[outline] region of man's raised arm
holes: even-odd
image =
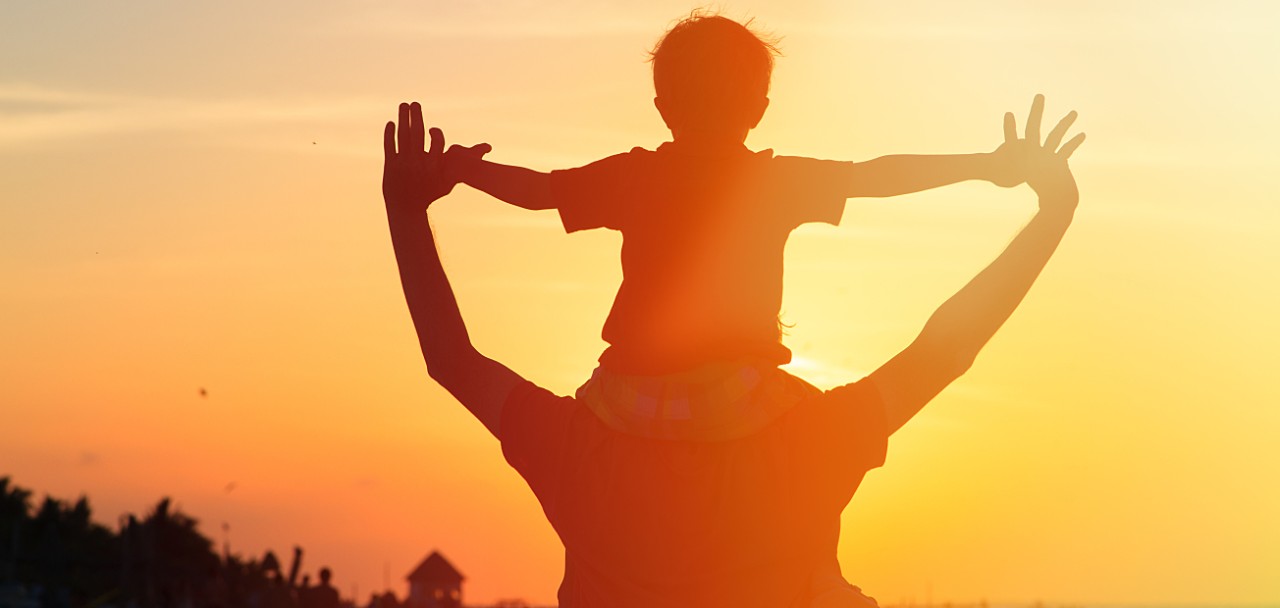
[[[1071,222],[1079,198],[1075,182],[1066,161],[1083,139],[1082,133],[1058,148],[1075,115],[1069,115],[1058,124],[1041,145],[1039,131],[1044,99],[1038,95],[1029,116],[1025,140],[1018,140],[1012,114],[1006,114],[1005,126],[1006,145],[1020,149],[1027,161],[1028,183],[1039,196],[1039,211],[996,259],[935,312],[912,344],[872,374],[871,378],[884,400],[890,433],[896,431],[944,388],[968,369],[978,353],[1019,304],[1055,250]]]
[[[384,155],[383,192],[395,254],[405,295],[429,374],[455,397],[496,437],[501,439],[502,408],[508,395],[523,379],[503,365],[480,354],[472,345],[454,295],[441,263],[426,212],[429,205],[452,190],[454,183],[445,179],[443,169],[443,133],[432,128],[430,152],[424,150],[425,131],[419,103],[400,105],[398,135],[395,122],[387,123],[384,135]],[[470,148],[455,148],[449,153],[481,156],[488,151],[488,145],[483,144]]]

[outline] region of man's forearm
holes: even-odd
[[[478,158],[463,158],[450,161],[449,170],[456,179],[507,203],[527,209],[536,210],[552,208],[553,204],[550,192],[550,175],[522,167],[497,164]]]
[[[972,179],[990,179],[992,163],[991,155],[987,153],[953,155],[893,155],[881,157],[858,164],[851,185],[851,197],[887,197],[923,191]]]
[[[1019,305],[1057,247],[1072,219],[1073,210],[1041,210],[1019,233],[1001,255],[940,307],[931,317],[917,338],[906,349],[872,374],[884,400],[888,428],[894,432],[914,416],[938,393],[968,370],[979,352]]]
[[[915,341],[871,375],[882,398],[890,432],[897,430],[943,389],[968,370],[983,347],[1019,305],[1058,246],[1074,216],[1079,199],[1078,187],[1066,161],[1085,137],[1081,133],[1062,145],[1061,141],[1074,116],[1069,114],[1049,133],[1042,146],[1039,131],[1044,98],[1037,95],[1028,118],[1025,139],[1018,139],[1012,113],[1005,116],[1005,142],[991,155],[968,155],[946,169],[966,172],[976,169],[979,177],[989,161],[992,182],[1010,187],[1023,179],[1039,197],[1039,211],[993,262],[979,273],[935,311]],[[1000,166],[1013,166],[1017,171],[1000,173]]]
[[[512,389],[524,380],[506,367],[482,355],[472,345],[454,295],[440,260],[431,228],[423,214],[402,215],[391,211],[389,217],[394,248],[406,299],[430,376],[453,395],[496,437],[501,438],[501,422],[506,400]]]
[[[1049,208],[1038,212],[1013,240],[1000,256],[949,299],[933,314],[918,339],[945,348],[966,368],[977,354],[1019,305],[1061,241],[1073,218],[1074,210]]]
[[[443,373],[447,375],[451,367],[467,356],[473,355],[475,350],[471,343],[454,295],[441,263],[431,228],[425,215],[416,213],[408,214],[391,211],[388,218],[396,259],[405,296],[428,370],[434,378]]]

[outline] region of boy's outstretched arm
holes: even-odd
[[[990,153],[949,155],[889,155],[854,164],[849,176],[848,197],[888,197],[918,192],[973,179],[993,180],[994,162]]]
[[[532,210],[550,209],[554,206],[551,195],[549,174],[521,167],[498,164],[485,160],[477,155],[454,155],[456,145],[447,152],[446,168],[449,175],[456,181],[465,183],[498,199],[516,206]]]
[[[503,365],[480,354],[473,346],[441,262],[427,217],[427,207],[452,189],[453,183],[445,178],[443,170],[443,136],[438,129],[431,129],[431,151],[424,151],[425,132],[419,104],[400,105],[398,135],[395,123],[388,123],[384,133],[384,161],[383,191],[394,250],[405,295],[429,374],[465,406],[496,437],[501,438],[502,410],[508,395],[523,379]],[[450,153],[459,156],[482,156],[489,148],[483,144],[472,148],[453,147]]]
[[[997,258],[935,312],[913,343],[870,376],[884,399],[890,433],[896,431],[944,388],[968,369],[978,353],[1019,304],[1055,250],[1072,220],[1078,200],[1076,184],[1067,164],[1068,157],[1083,140],[1083,133],[1058,148],[1072,117],[1065,118],[1049,135],[1043,146],[1039,144],[1040,103],[1033,107],[1027,129],[1024,150],[1028,156],[1028,182],[1039,197],[1039,211]],[[1010,114],[1006,119],[1006,143],[1019,145]]]
[[[850,174],[849,197],[886,197],[912,193],[974,179],[989,181],[1003,187],[1012,187],[1022,183],[1027,178],[1026,153],[1022,148],[1027,140],[1007,140],[993,152],[951,155],[890,155],[855,164]],[[1043,96],[1037,95],[1033,101],[1031,114],[1038,117],[1043,110]],[[1059,127],[1064,133],[1077,116],[1073,112],[1068,114]],[[1010,127],[1011,114],[1006,116],[1006,133]]]

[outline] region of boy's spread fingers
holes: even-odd
[[[384,157],[387,161],[394,157],[396,152],[395,135],[395,123],[389,120],[384,129],[384,137],[383,141],[384,147]]]
[[[1065,144],[1062,147],[1058,153],[1059,156],[1064,160],[1068,159],[1075,150],[1082,144],[1085,139],[1085,133],[1079,133]]]
[[[1033,100],[1029,115],[1028,117],[1026,139],[1037,145],[1040,145],[1040,125],[1042,118],[1045,98],[1042,94],[1037,94]]]
[[[1076,111],[1071,111],[1061,120],[1047,136],[1045,142],[1045,148],[1050,151],[1056,151],[1067,130],[1074,122],[1077,117]]]
[[[1011,144],[1017,141],[1016,118],[1012,112],[1007,112],[1004,116],[1004,131],[1005,143]]]

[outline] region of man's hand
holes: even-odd
[[[469,148],[455,146],[445,153],[443,134],[436,128],[431,129],[430,151],[424,150],[426,134],[419,103],[399,105],[399,133],[394,123],[388,123],[384,136],[385,159],[383,185],[392,242],[406,299],[429,374],[460,401],[494,436],[499,437],[503,407],[511,390],[525,380],[500,364],[483,356],[472,344],[454,294],[440,260],[433,233],[425,215],[428,206],[451,191],[456,183],[448,176],[444,166],[446,155],[456,159],[482,156],[490,150],[486,143]]]
[[[395,122],[388,122],[384,131],[384,168],[382,188],[388,213],[421,215],[431,203],[448,194],[458,182],[445,171],[444,135],[438,128],[430,128],[430,150],[424,150],[426,130],[423,123],[420,103],[399,104],[399,131]],[[471,147],[453,146],[447,154],[479,158],[490,151],[489,144],[480,144]]]
[[[1018,139],[1015,119],[1013,113],[1006,113],[1004,119],[1005,140],[992,154],[992,170],[989,180],[1002,187],[1012,187],[1025,182],[1035,182],[1046,188],[1050,185],[1049,173],[1059,173],[1064,170],[1066,160],[1083,141],[1084,135],[1080,134],[1059,148],[1063,137],[1078,115],[1073,111],[1067,114],[1049,134],[1042,145],[1039,134],[1044,105],[1044,95],[1037,95],[1033,101],[1027,123],[1026,138]],[[1032,187],[1043,197],[1046,193],[1032,183]],[[1060,174],[1055,181],[1062,182]],[[1064,187],[1064,182],[1058,185]]]
[[[1085,134],[1080,132],[1063,145],[1062,139],[1077,116],[1074,111],[1066,115],[1049,133],[1041,145],[1039,137],[1040,123],[1043,112],[1044,97],[1038,94],[1033,102],[1027,125],[1024,139],[1016,140],[1016,125],[1012,112],[1005,115],[1005,130],[1006,146],[1012,140],[1024,147],[1025,176],[1028,184],[1039,196],[1040,209],[1048,211],[1074,212],[1079,200],[1079,196],[1076,184],[1067,162],[1072,153],[1084,142]]]

